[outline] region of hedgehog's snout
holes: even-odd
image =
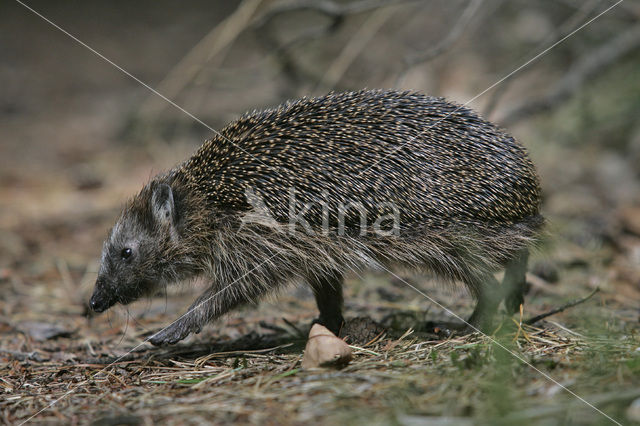
[[[108,309],[115,304],[115,298],[111,296],[112,292],[109,292],[103,278],[99,276],[96,282],[95,288],[90,300],[89,305],[93,311],[99,313],[104,311]]]

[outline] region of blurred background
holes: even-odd
[[[616,2],[600,0],[491,0],[451,1],[353,0],[285,1],[253,0],[216,2],[114,1],[27,2],[41,17],[17,2],[0,2],[0,334],[4,347],[31,347],[29,322],[54,321],[64,332],[85,339],[94,330],[113,330],[112,335],[144,333],[144,318],[128,330],[125,310],[86,321],[86,304],[94,283],[102,241],[121,207],[150,177],[186,158],[213,132],[246,111],[274,106],[288,99],[366,87],[414,90],[470,106],[511,133],[527,147],[541,175],[544,194],[543,212],[549,218],[549,236],[531,264],[529,306],[535,314],[558,302],[585,295],[598,286],[602,291],[589,309],[621,329],[639,323],[640,302],[640,2],[625,0],[598,17]],[[132,307],[132,318],[158,313],[164,321],[177,316],[170,297],[156,313],[146,301]],[[360,278],[352,277],[350,291],[373,305],[389,295],[367,289]],[[312,319],[312,302],[304,313],[284,307],[290,318]],[[445,293],[443,304],[453,306],[459,300]],[[390,278],[370,277],[372,282],[387,285]],[[587,320],[583,311],[565,321]],[[471,304],[464,299],[459,312],[471,311]],[[81,41],[86,47],[54,27],[53,23]],[[174,106],[147,88],[145,84],[172,101]],[[428,278],[414,277],[421,284]]]

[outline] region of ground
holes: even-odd
[[[474,303],[462,289],[443,286],[435,277],[404,272],[398,278],[385,274],[354,274],[346,280],[346,317],[376,320],[385,330],[359,342],[350,338],[355,359],[344,369],[303,370],[300,366],[308,329],[317,312],[309,290],[294,286],[275,297],[237,311],[173,347],[155,348],[143,340],[178,317],[202,289],[201,282],[178,286],[166,294],[96,315],[86,307],[96,276],[102,241],[123,203],[154,174],[187,157],[210,132],[179,111],[158,106],[152,93],[18,4],[2,4],[0,19],[8,37],[0,48],[0,79],[7,83],[0,91],[0,420],[5,423],[186,424],[218,423],[301,424],[640,424],[640,130],[637,126],[640,90],[637,84],[638,55],[625,56],[552,111],[513,124],[508,129],[528,147],[542,177],[547,231],[529,266],[527,298],[521,314],[500,317],[492,334],[449,335],[433,328],[469,316]],[[289,57],[276,64],[257,38],[243,33],[209,70],[178,91],[177,101],[216,129],[251,108],[277,104],[285,98],[328,90],[308,81],[314,77],[335,82],[335,73],[373,25],[378,32],[336,82],[336,88],[389,87],[395,84],[464,102],[522,63],[522,55],[544,38],[555,21],[575,13],[568,4],[548,6],[497,9],[490,1],[480,8],[483,20],[503,19],[505,32],[480,25],[467,30],[474,33],[451,47],[446,55],[397,79],[393,71],[402,47],[423,48],[422,19],[433,19],[424,37],[437,40],[461,7],[453,1],[450,10],[441,5],[424,14],[407,6],[388,16],[371,10],[348,18],[342,28],[309,42],[312,48],[297,56],[297,74],[293,76]],[[209,10],[196,1],[186,9],[162,2],[127,8],[124,3],[57,5],[34,2],[33,7],[153,87],[172,88],[165,78],[186,53],[236,8],[234,3]],[[496,111],[498,119],[554,82],[595,44],[615,35],[621,25],[632,22],[632,5],[594,26],[516,80]],[[528,326],[525,320],[592,294],[589,299]],[[317,73],[337,56],[332,73]],[[429,295],[430,301],[407,284]],[[482,111],[485,103],[470,105]]]

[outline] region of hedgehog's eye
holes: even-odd
[[[121,252],[121,255],[122,259],[126,260],[127,259],[132,255],[132,249],[130,248],[123,248]]]

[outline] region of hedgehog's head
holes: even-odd
[[[116,303],[127,304],[143,296],[152,294],[160,286],[178,278],[177,273],[181,261],[179,253],[184,251],[178,249],[179,235],[177,228],[178,214],[174,200],[174,194],[170,185],[153,180],[133,199],[127,204],[118,220],[111,230],[103,246],[101,262],[94,291],[90,301],[91,308],[98,313],[104,311]]]

